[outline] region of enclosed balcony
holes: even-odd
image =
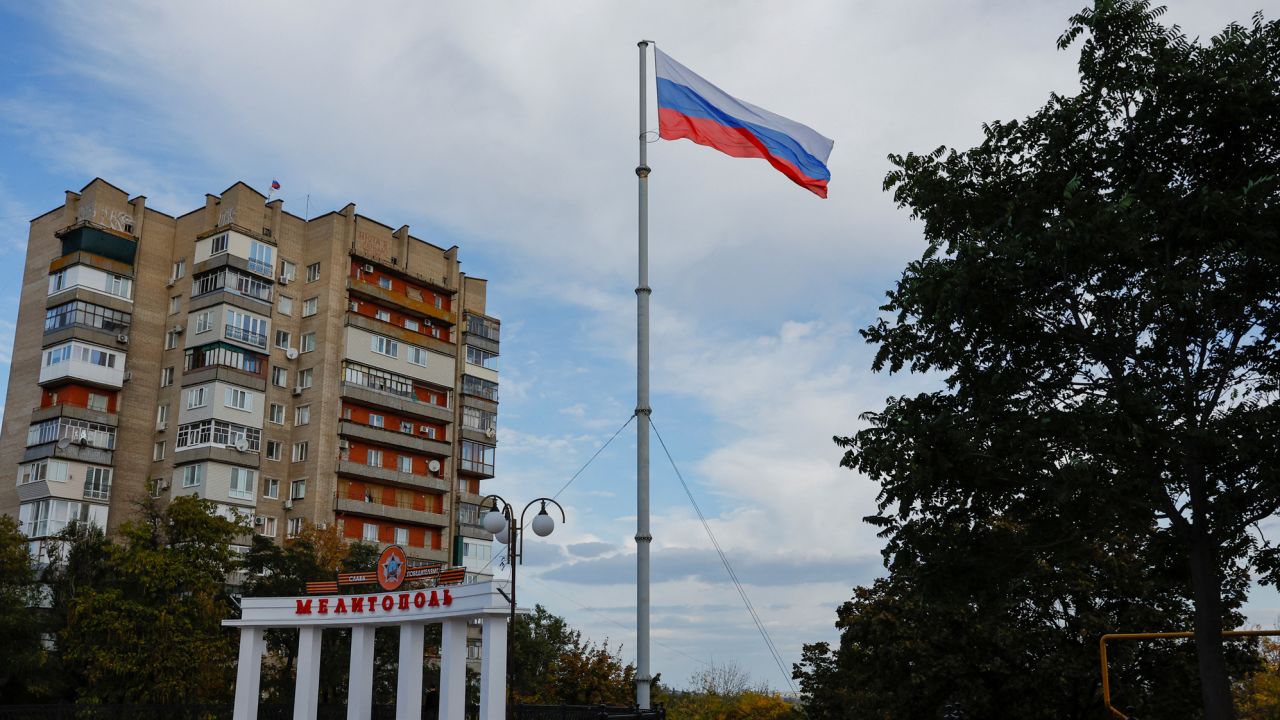
[[[125,357],[123,353],[76,340],[48,348],[44,352],[38,382],[42,385],[69,380],[118,390],[123,386]]]

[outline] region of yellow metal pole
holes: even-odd
[[[1128,720],[1128,716],[1112,706],[1110,694],[1108,665],[1106,644],[1108,640],[1186,639],[1195,637],[1194,632],[1177,632],[1131,633],[1116,633],[1104,634],[1100,639],[1100,658],[1102,674],[1102,691],[1105,708],[1112,717],[1118,720]],[[1241,637],[1274,636],[1280,635],[1280,630],[1234,630],[1222,632],[1222,637]]]

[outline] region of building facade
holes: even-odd
[[[486,313],[486,281],[461,273],[457,246],[444,249],[357,214],[354,205],[310,219],[300,218],[241,182],[178,218],[146,207],[146,201],[98,179],[31,223],[0,447],[0,512],[17,517],[38,558],[47,553],[52,537],[73,520],[92,522],[110,531],[134,517],[147,494],[163,500],[194,493],[250,520],[255,532],[282,542],[308,523],[335,524],[346,539],[402,545],[410,556],[482,569],[489,560],[490,537],[479,525],[482,481],[493,476],[497,437],[499,321]]]

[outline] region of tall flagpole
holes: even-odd
[[[650,425],[649,380],[649,303],[651,292],[648,282],[648,180],[646,124],[647,116],[646,52],[649,41],[638,42],[639,51],[639,163],[635,171],[638,177],[638,285],[635,290],[637,297],[637,402],[635,411],[637,420],[637,531],[635,537],[637,548],[637,652],[636,703],[642,709],[650,709],[650,545],[652,540],[649,523],[649,457]]]

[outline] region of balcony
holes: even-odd
[[[224,267],[211,271],[197,274],[193,279],[192,288],[193,300],[219,291],[268,304],[272,303],[272,286],[270,282],[258,277],[253,276],[233,267]],[[203,306],[213,303],[202,303]]]
[[[57,418],[70,418],[113,427],[118,426],[118,414],[90,409],[66,403],[61,402],[54,405],[33,409],[30,420],[33,424]]]
[[[94,353],[104,352],[90,346],[77,343],[69,346],[72,350],[71,357],[65,357],[51,364],[44,364],[40,369],[38,382],[41,386],[65,380],[74,380],[78,382],[118,390],[124,386],[124,356],[113,352],[110,364],[103,364],[93,361]],[[44,353],[56,352],[60,349],[47,349]]]
[[[450,487],[448,481],[433,476],[403,473],[396,470],[357,463],[346,460],[340,460],[337,469],[337,473],[350,477],[372,480],[408,488],[429,490],[437,492],[448,492]]]
[[[62,446],[55,442],[49,442],[27,447],[23,453],[22,463],[31,462],[52,457],[96,465],[111,465],[113,461],[113,450],[75,442]]]
[[[226,324],[224,336],[227,339],[242,343],[261,349],[266,349],[267,345],[267,338],[265,334],[255,332],[236,325]]]
[[[445,528],[448,526],[448,517],[444,514],[415,509],[411,506],[396,504],[389,505],[380,502],[349,498],[339,496],[336,500],[335,511],[344,512],[383,519],[396,520],[409,523]]]
[[[84,252],[129,265],[134,265],[137,247],[136,241],[117,233],[92,225],[87,222],[82,222],[58,233],[62,246],[63,256],[73,253]]]
[[[361,278],[348,277],[347,287],[349,291],[366,297],[375,302],[394,305],[407,309],[416,314],[435,319],[451,325],[456,325],[457,321],[456,313],[437,308],[431,303],[411,298],[407,295],[385,289],[374,283],[367,282]]]
[[[391,392],[366,383],[347,380],[341,384],[340,396],[368,405],[384,407],[395,410],[399,414],[412,417],[449,423],[453,423],[453,413],[450,409],[429,403],[420,402],[413,396],[408,397],[396,392]]]
[[[445,457],[451,455],[451,445],[447,442],[401,433],[383,428],[379,428],[344,420],[339,422],[339,434],[344,436],[382,445],[412,449],[424,453]]]

